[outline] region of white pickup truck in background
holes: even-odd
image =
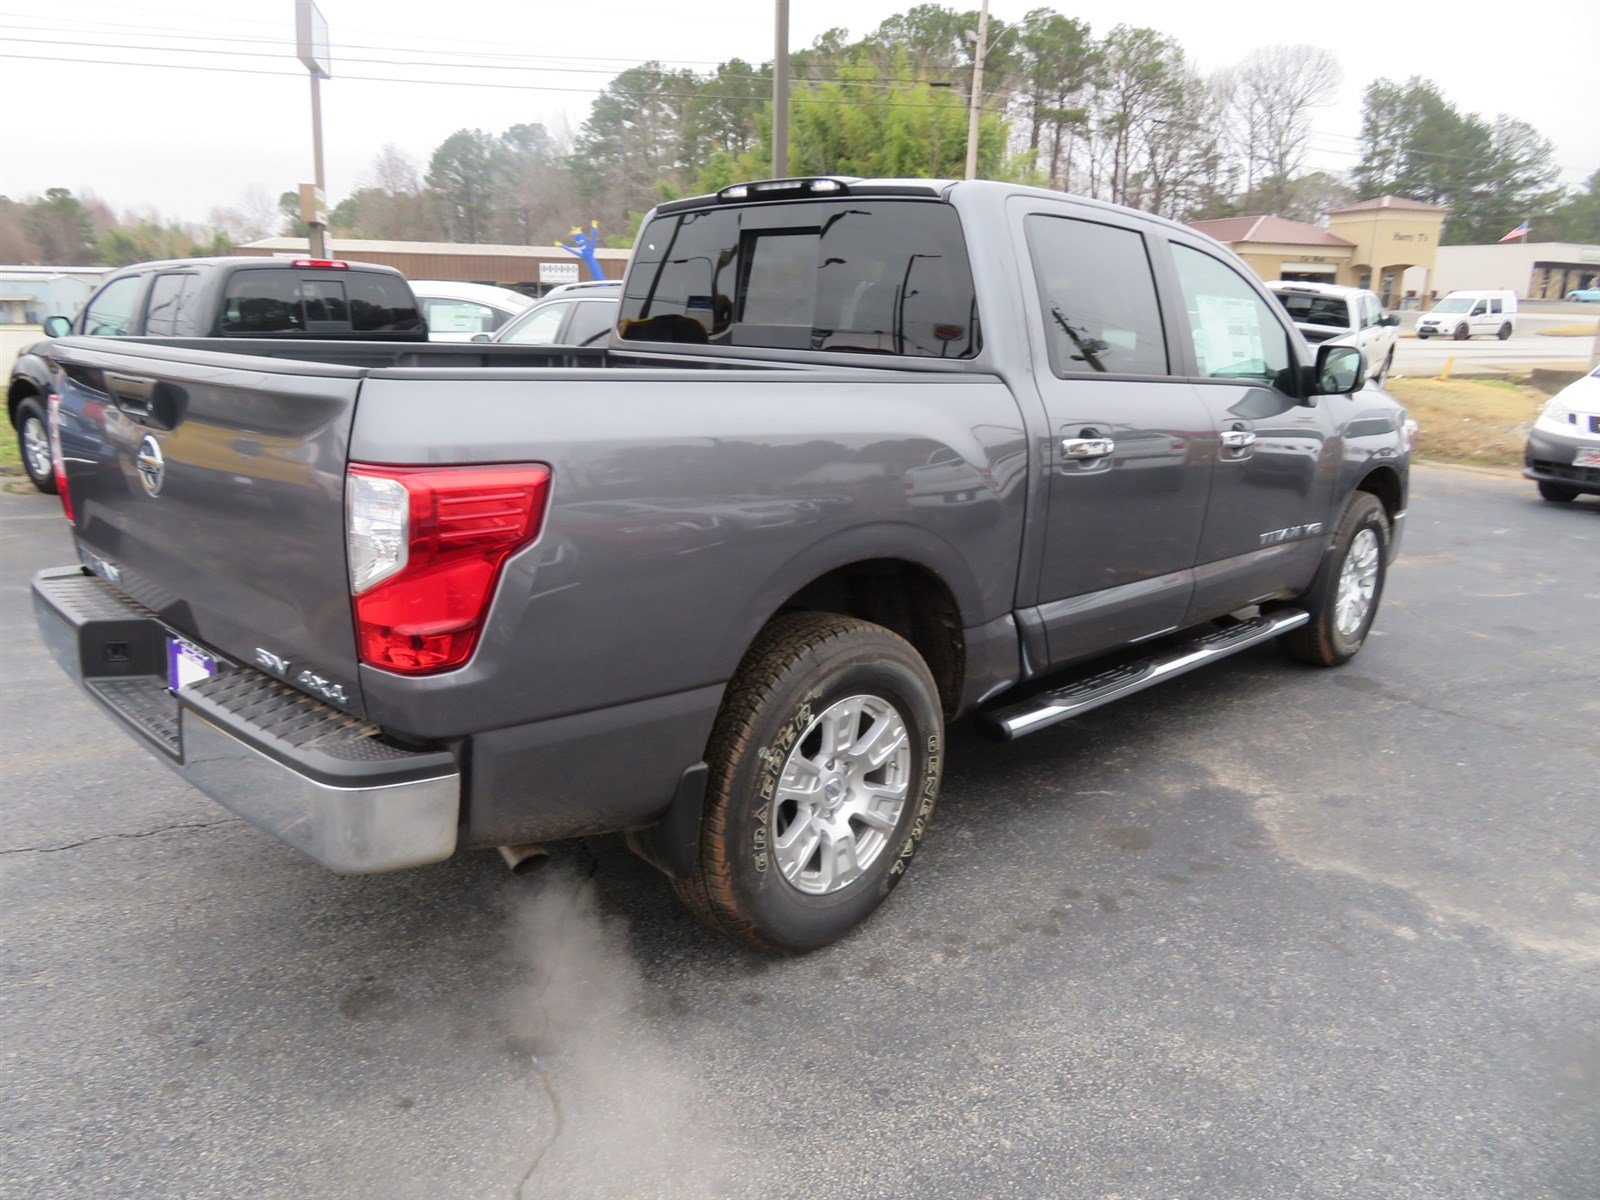
[[[1399,322],[1398,315],[1385,315],[1379,298],[1370,290],[1329,284],[1279,281],[1267,285],[1307,341],[1313,344],[1346,344],[1356,346],[1364,352],[1370,378],[1382,386],[1392,367]]]

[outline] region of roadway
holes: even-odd
[[[72,689],[38,644],[28,604],[29,574],[72,558],[54,497],[0,493],[0,690],[6,807],[0,867],[0,1196],[36,1200],[162,1196],[402,1200],[619,1197],[1007,1198],[1333,1197],[1571,1200],[1592,1196],[1600,1150],[1600,825],[1595,819],[1599,715],[1590,635],[1600,599],[1600,501],[1544,505],[1519,478],[1419,468],[1406,543],[1368,649],[1337,672],[1297,667],[1265,647],[1007,747],[953,730],[941,811],[909,878],[872,922],[838,946],[794,961],[756,957],[707,932],[677,907],[664,881],[609,837],[561,846],[544,874],[513,879],[491,852],[386,877],[336,878],[183,786]]]

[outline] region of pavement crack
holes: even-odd
[[[513,1191],[513,1200],[524,1200],[525,1190],[540,1166],[565,1131],[565,1112],[544,1060],[538,1053],[540,1043],[549,1030],[550,1016],[544,1005],[545,997],[560,967],[562,957],[567,947],[569,926],[583,895],[583,889],[602,867],[586,840],[580,839],[575,844],[587,861],[586,869],[582,869],[558,924],[555,956],[533,1000],[541,1015],[541,1029],[534,1041],[535,1049],[530,1058],[535,1076],[549,1103],[552,1119],[551,1132],[537,1151]]]
[[[240,817],[226,817],[208,821],[175,823],[140,832],[102,834],[59,845],[29,846],[0,849],[0,855],[31,853],[47,854],[70,850],[101,842],[119,840],[136,840],[176,831],[206,829],[240,823]]]

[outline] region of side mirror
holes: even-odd
[[[52,338],[57,338],[65,336],[70,332],[71,322],[69,318],[58,315],[54,315],[47,318],[43,323],[43,330],[46,336]]]
[[[1324,345],[1319,347],[1308,396],[1351,393],[1359,388],[1366,374],[1365,356],[1357,347],[1345,345]]]
[[[1390,327],[1397,327],[1400,323],[1400,318],[1398,314],[1386,314],[1380,318],[1380,325]]]
[[[486,333],[479,333],[472,336],[470,340],[474,343],[489,343],[492,339],[490,335]]]

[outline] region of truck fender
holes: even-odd
[[[981,612],[979,585],[962,556],[947,541],[916,525],[893,522],[877,522],[838,531],[818,540],[774,571],[755,592],[743,623],[730,631],[718,663],[729,678],[755,637],[789,599],[811,583],[844,566],[874,560],[898,560],[920,567],[945,584],[954,598],[963,628],[975,626],[1002,614]]]

